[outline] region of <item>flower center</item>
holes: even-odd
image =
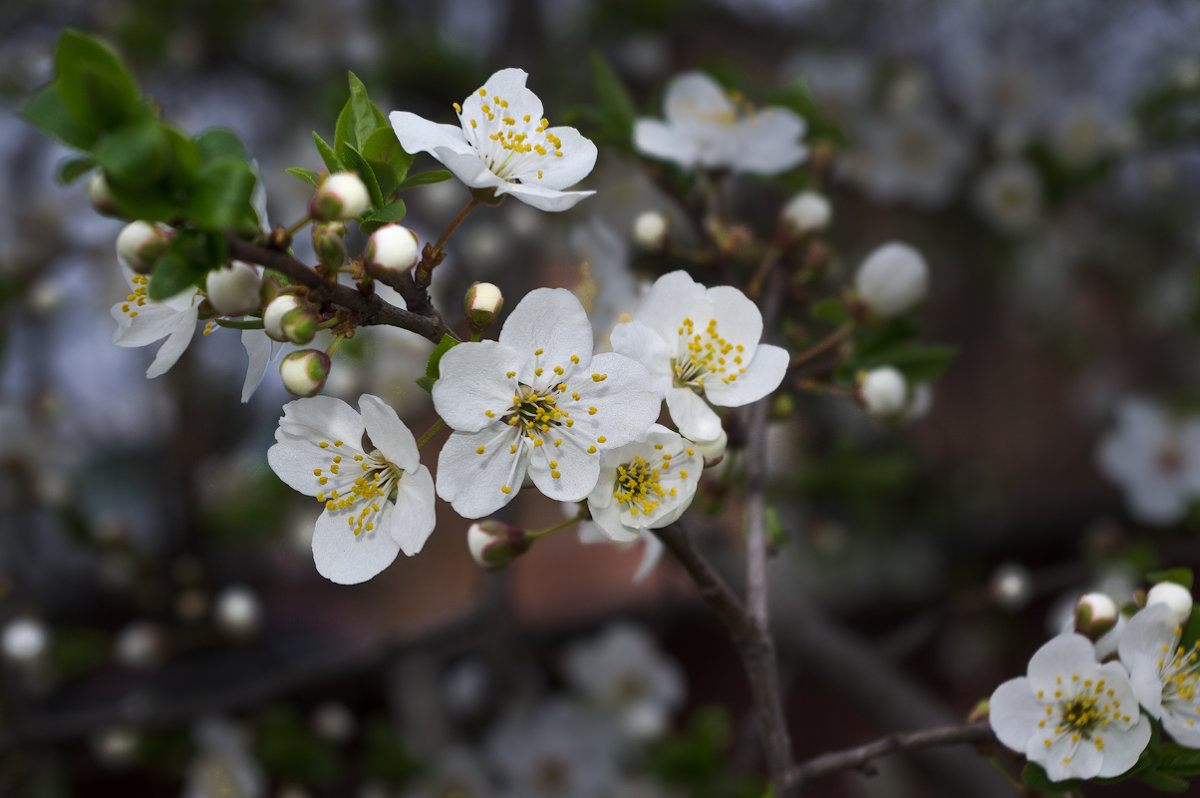
[[[566,390],[565,384],[559,383],[545,391],[523,384],[518,385],[518,392],[513,395],[513,402],[508,414],[502,419],[511,426],[519,426],[524,434],[537,446],[542,445],[542,435],[549,432],[552,428],[564,425],[570,426],[568,411],[561,409],[557,406],[559,395]]]
[[[516,174],[530,159],[559,158],[564,157],[561,138],[548,131],[550,122],[544,117],[535,121],[529,113],[518,117],[509,114],[509,101],[493,93],[489,100],[486,88],[481,87],[477,92],[482,101],[477,117],[464,117],[462,106],[455,102],[454,108],[475,149],[491,172],[509,182],[521,182]],[[537,179],[543,178],[543,169],[537,169]]]
[[[659,481],[659,470],[649,465],[644,458],[637,456],[630,462],[617,467],[617,478],[614,484],[613,497],[627,508],[631,515],[648,514],[660,505],[666,494]],[[670,467],[670,460],[666,458],[660,468],[665,471]]]
[[[1197,683],[1200,678],[1200,652],[1200,643],[1195,643],[1189,652],[1177,644],[1173,656],[1168,660],[1166,655],[1170,653],[1170,646],[1163,645],[1164,657],[1159,659],[1158,665],[1163,685],[1163,701],[1195,702]],[[1176,627],[1174,640],[1177,643],[1182,630]],[[1188,719],[1188,724],[1192,725],[1194,721]]]
[[[689,388],[698,393],[703,393],[706,377],[719,378],[725,385],[734,382],[745,370],[743,359],[744,345],[733,344],[719,334],[716,320],[712,318],[701,332],[696,331],[695,324],[691,318],[685,318],[677,331],[679,336],[678,356],[671,361],[675,386]]]
[[[1090,741],[1099,750],[1104,750],[1105,743],[1099,732],[1113,722],[1130,723],[1131,717],[1123,711],[1113,689],[1108,687],[1105,679],[1082,679],[1078,673],[1069,677],[1070,688],[1063,684],[1066,677],[1055,677],[1059,688],[1054,691],[1055,704],[1046,704],[1046,718],[1039,722],[1039,728],[1044,728],[1053,721],[1055,705],[1058,709],[1056,725],[1052,728],[1055,735],[1069,735],[1073,743],[1077,743],[1082,739]],[[1046,748],[1050,748],[1055,742],[1050,736],[1043,741]],[[1066,756],[1063,764],[1070,763],[1071,756]],[[1074,695],[1065,696],[1073,687]],[[1043,694],[1040,690],[1036,697],[1043,699]]]
[[[133,292],[129,294],[121,307],[122,312],[126,313],[131,319],[137,317],[140,312],[135,308],[142,308],[148,301],[147,292],[147,287],[149,279],[146,275],[136,274],[132,276]]]
[[[366,455],[344,446],[344,442],[339,440],[334,442],[322,441],[318,445],[330,455],[327,468],[316,468],[313,472],[321,486],[331,485],[329,492],[319,492],[316,497],[330,511],[348,511],[347,524],[355,536],[374,530],[374,517],[382,511],[379,502],[394,499],[404,471],[386,459],[377,448]]]

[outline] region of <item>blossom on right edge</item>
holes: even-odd
[[[1170,606],[1164,603],[1148,604],[1128,621],[1118,647],[1121,661],[1129,670],[1133,693],[1148,715],[1161,720],[1164,730],[1183,746],[1200,749],[1200,702],[1197,695],[1200,670],[1196,643],[1188,650],[1180,645],[1182,630]]]
[[[806,127],[804,120],[789,109],[781,107],[754,109],[739,95],[728,93],[712,78],[702,72],[689,72],[676,77],[668,85],[664,99],[664,114],[667,120],[637,119],[634,128],[634,145],[639,152],[654,158],[675,162],[687,168],[698,167],[709,169],[724,168],[737,172],[750,172],[768,175],[784,172],[800,164],[807,156],[808,150],[801,141]]]
[[[993,731],[1001,743],[1043,767],[1050,781],[1118,776],[1132,768],[1149,742],[1151,730],[1148,718],[1141,714],[1125,668],[1118,662],[1098,663],[1092,642],[1080,634],[1063,634],[1050,639],[1031,658],[1026,677],[1013,678],[997,687],[990,699],[989,719]]]
[[[651,388],[664,394],[670,414],[681,435],[694,441],[713,441],[722,433],[721,420],[708,404],[733,408],[751,403],[773,392],[780,385],[789,364],[789,354],[781,347],[760,343],[763,329],[762,316],[756,305],[736,288],[728,286],[704,287],[682,270],[661,276],[642,299],[631,321],[616,325],[610,337],[614,351],[641,362],[651,374]]]

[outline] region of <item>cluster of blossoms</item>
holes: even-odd
[[[1026,676],[1010,680],[997,687],[988,704],[992,729],[1003,744],[1043,767],[1051,781],[1116,777],[1133,769],[1152,737],[1151,718],[1181,746],[1200,749],[1200,695],[1196,695],[1200,672],[1200,643],[1182,638],[1194,611],[1190,590],[1175,582],[1161,582],[1146,592],[1144,605],[1125,621],[1112,601],[1101,593],[1084,596],[1077,605],[1076,627],[1082,634],[1072,631],[1052,638],[1032,656]]]

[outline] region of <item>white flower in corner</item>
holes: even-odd
[[[1200,656],[1196,643],[1187,651],[1180,644],[1182,630],[1169,606],[1165,604],[1151,604],[1134,615],[1127,624],[1118,646],[1121,661],[1128,668],[1134,694],[1146,713],[1162,721],[1164,730],[1182,745],[1200,749],[1200,699],[1196,691],[1200,683]]]
[[[1193,418],[1181,421],[1170,418],[1161,406],[1143,399],[1131,398],[1122,402],[1117,411],[1117,426],[1101,440],[1097,454],[1098,465],[1103,473],[1122,488],[1132,516],[1142,522],[1153,524],[1170,524],[1182,518],[1190,501],[1200,496],[1200,420]]]
[[[166,372],[175,364],[191,342],[198,319],[198,307],[203,298],[195,287],[190,287],[172,297],[162,301],[151,300],[146,293],[150,279],[147,275],[137,274],[126,263],[123,258],[119,258],[122,271],[130,287],[130,293],[111,308],[111,314],[118,324],[111,339],[114,345],[125,347],[142,347],[166,337],[146,373],[147,378],[154,378]]]
[[[655,423],[643,439],[603,453],[598,483],[586,499],[593,521],[603,533],[616,542],[633,542],[639,538],[643,530],[660,528],[677,520],[692,502],[703,468],[703,457],[680,435]]]
[[[435,526],[434,485],[428,469],[421,464],[414,437],[390,406],[374,395],[365,394],[358,399],[361,414],[339,399],[320,396],[288,402],[276,432],[276,443],[268,451],[268,463],[288,486],[326,505],[317,521],[311,545],[318,572],[340,585],[367,581],[391,563],[400,550],[410,556],[419,552]],[[364,445],[364,430],[371,444]]]
[[[761,344],[762,316],[756,305],[737,289],[726,285],[706,289],[681,270],[660,277],[643,298],[631,321],[616,325],[611,335],[613,350],[642,362],[650,372],[653,388],[663,393],[672,419],[682,435],[693,440],[710,441],[718,438],[722,430],[719,418],[704,400],[718,406],[741,406],[760,399],[779,387],[788,366],[789,354],[778,346]]]
[[[428,152],[471,188],[493,189],[497,195],[509,194],[542,211],[563,211],[595,191],[563,191],[590,174],[597,158],[597,147],[572,127],[550,127],[539,98],[525,86],[527,73],[517,68],[499,70],[460,104],[453,104],[461,125],[438,124],[408,112],[393,112],[389,119],[403,148],[409,153]]]
[[[440,362],[440,376],[431,393],[439,415],[454,431],[441,451],[438,464],[438,494],[468,519],[486,516],[510,502],[527,475],[542,493],[559,501],[579,501],[597,485],[602,451],[620,447],[643,435],[656,418],[662,401],[643,366],[625,356],[609,353],[592,356],[592,329],[580,301],[567,290],[542,288],[529,293],[508,316],[497,341],[465,342],[447,351]]]
[[[1131,769],[1148,743],[1151,732],[1149,720],[1141,714],[1125,668],[1118,662],[1097,663],[1093,644],[1080,634],[1063,634],[1049,640],[1031,658],[1026,676],[1010,680],[997,687],[990,699],[990,724],[1000,742],[1042,766],[1052,781],[1117,776]]]
[[[667,120],[637,119],[634,129],[634,143],[637,150],[650,157],[674,162],[688,168],[697,167],[708,169],[724,168],[737,172],[776,174],[795,167],[807,157],[808,149],[800,142],[805,130],[805,121],[789,109],[778,107],[754,109],[739,95],[727,93],[715,80],[702,72],[691,72],[675,77],[668,86],[664,99],[664,114]]]

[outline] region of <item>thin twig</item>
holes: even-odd
[[[991,741],[995,738],[988,721],[980,721],[975,723],[942,727],[911,732],[892,734],[870,743],[847,750],[823,754],[793,768],[790,775],[790,784],[798,785],[837,772],[854,769],[871,772],[869,763],[874,759],[888,754],[964,743],[977,744]]]
[[[807,349],[793,356],[790,361],[789,367],[793,368],[808,361],[842,341],[854,330],[854,322],[848,322],[832,332],[823,339]]]

